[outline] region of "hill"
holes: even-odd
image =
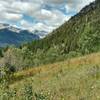
[[[46,37],[43,39],[32,43],[27,45],[27,47],[31,50],[35,52],[39,49],[44,50],[46,52],[48,52],[50,49],[51,48],[57,49],[60,54],[66,54],[72,51],[82,52],[80,53],[84,54],[99,51],[100,49],[100,4],[99,0],[97,0],[89,5],[88,5],[84,8],[77,14],[70,19],[70,20],[66,22],[61,26],[57,29],[55,30]]]
[[[14,99],[15,100],[21,100],[25,99],[30,100],[82,100],[80,99],[87,100],[99,100],[100,98],[100,76],[100,53],[96,53],[82,57],[80,57],[58,63],[41,66],[37,68],[32,68],[28,70],[28,69],[14,74],[14,78],[11,79],[11,82],[9,87],[4,93],[7,95],[0,95],[6,99],[8,96],[10,100]],[[1,92],[0,92],[1,94],[3,93]],[[30,98],[32,99],[29,99]]]
[[[4,24],[0,23],[0,47],[4,47],[8,45],[16,45],[17,46],[22,44],[23,43],[30,42],[34,40],[38,40],[39,38],[39,36],[30,32],[27,30],[22,30],[13,26],[12,26],[8,24]]]
[[[97,0],[96,1],[85,7],[77,14],[70,19],[69,21],[65,22],[62,26],[55,30],[44,38],[39,40],[34,41],[30,43],[27,43],[23,45],[18,48],[9,48],[6,50],[0,52],[0,54],[2,57],[0,60],[0,66],[6,66],[6,63],[14,67],[17,71],[20,70],[25,69],[29,66],[38,66],[44,64],[52,63],[65,60],[65,59],[69,59],[77,56],[81,56],[87,54],[89,54],[95,52],[99,52],[100,50],[100,2]]]

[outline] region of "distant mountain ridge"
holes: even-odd
[[[19,28],[12,26],[8,24],[6,24],[0,23],[0,47],[3,47],[9,45],[19,45],[26,42],[30,42],[31,41],[40,39],[39,34],[38,36],[35,32],[35,34],[30,32],[27,30],[22,30]]]

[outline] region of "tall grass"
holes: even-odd
[[[0,100],[100,100],[100,59],[100,53],[96,53],[98,54],[92,54],[84,57],[76,58],[72,59],[68,61],[58,62],[60,63],[51,64],[44,66],[45,67],[41,66],[40,67],[27,70],[21,72],[15,73],[15,78],[14,82],[10,83],[5,89],[0,90]]]

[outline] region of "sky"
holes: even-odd
[[[54,29],[58,27],[62,24],[69,19],[70,19],[70,17],[74,15],[81,10],[84,6],[89,4],[91,2],[95,0],[0,0],[0,22],[3,23],[7,23],[15,26],[18,27],[25,29],[27,29],[31,31],[37,30],[42,31],[50,32]]]

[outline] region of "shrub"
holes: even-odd
[[[24,92],[25,100],[33,100],[33,92],[32,85],[30,84],[25,84],[24,87]]]

